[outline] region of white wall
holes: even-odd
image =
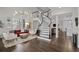
[[[76,34],[77,34],[78,27],[76,27],[75,22],[75,17],[78,17],[78,8],[76,7],[75,6],[72,10],[72,14],[73,12],[72,16],[72,20],[73,24],[72,23],[73,27],[73,33]]]
[[[78,9],[78,32],[77,30],[78,34],[78,41],[77,44],[78,42],[77,46],[79,49],[79,7]]]

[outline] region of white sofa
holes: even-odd
[[[3,36],[5,40],[10,40],[18,38],[17,37],[17,35],[13,33],[3,33]]]
[[[11,47],[17,44],[31,40],[37,37],[38,36],[31,35],[27,35],[29,36],[24,39],[21,38],[16,36],[16,34],[10,33],[12,34],[8,33],[3,33],[3,37],[2,41],[4,45],[5,48]]]

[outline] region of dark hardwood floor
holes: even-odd
[[[19,44],[16,45],[16,46],[9,48],[5,49],[1,49],[0,51],[3,52],[75,52],[79,51],[79,49],[74,46],[71,40],[73,38],[71,37],[66,37],[64,33],[59,33],[59,37],[57,40],[55,37],[51,37],[53,38],[49,41],[49,40],[38,39],[34,39],[30,41]]]

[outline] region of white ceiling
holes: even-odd
[[[25,11],[31,13],[39,10],[38,9],[37,7],[0,7],[0,16],[13,16],[13,12],[14,14],[15,10],[18,11]],[[52,15],[58,13],[66,12],[67,11],[71,11],[73,9],[70,7],[64,7],[60,8],[56,7],[49,7],[50,10],[51,8],[51,13]],[[47,7],[43,8],[45,7],[41,7],[41,9],[46,10],[49,8]]]

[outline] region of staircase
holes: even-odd
[[[40,36],[45,38],[49,38],[49,27],[44,26],[40,27],[42,28],[40,34]]]
[[[49,13],[50,9],[46,7],[47,8],[43,7],[45,8],[41,7],[38,7],[40,8],[36,8],[41,12],[42,23],[41,21],[40,31],[40,35],[38,36],[45,38],[49,38],[50,32],[49,34],[50,30],[49,32],[50,27],[49,29],[50,21]]]
[[[44,20],[40,28],[40,37],[49,38],[49,27],[48,24],[49,26],[49,21],[45,21],[48,19],[44,19]]]

